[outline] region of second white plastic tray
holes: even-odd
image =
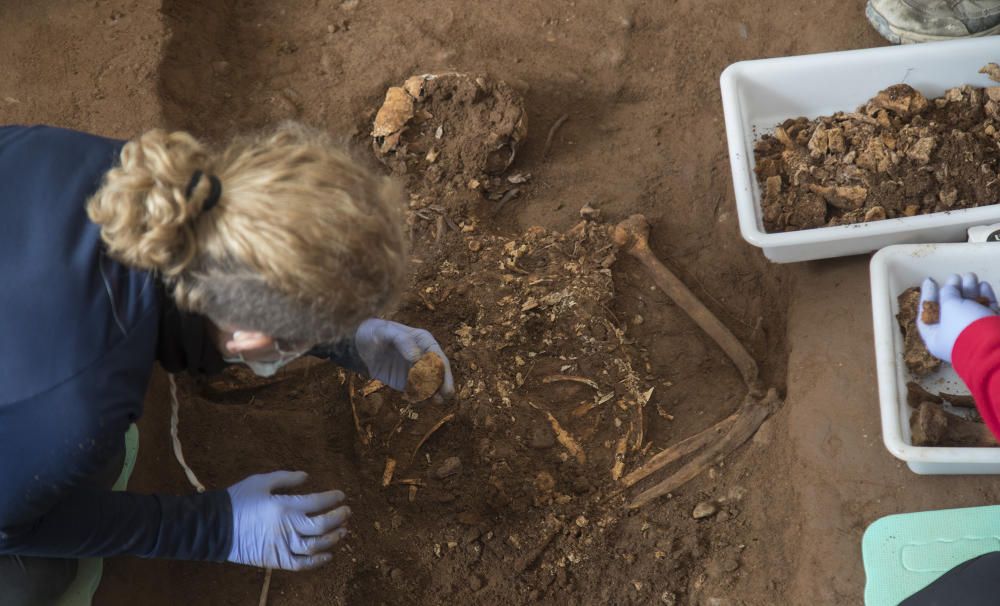
[[[906,462],[912,471],[922,474],[1000,474],[1000,448],[919,447],[912,445],[909,422],[911,410],[906,401],[906,383],[912,380],[903,360],[903,339],[895,318],[898,311],[897,296],[910,287],[919,285],[925,277],[930,276],[941,282],[952,274],[972,271],[1000,289],[1000,242],[946,244],[902,245],[888,247],[878,252],[871,261],[871,284],[876,360],[883,439],[886,447],[896,457]],[[919,381],[929,391],[968,394],[968,390],[950,365],[945,364],[938,372]]]

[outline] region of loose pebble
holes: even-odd
[[[535,425],[530,431],[529,444],[531,448],[541,450],[548,449],[554,446],[555,442],[555,437],[553,432],[550,427],[542,425]]]
[[[439,466],[435,472],[435,476],[439,479],[444,479],[456,474],[461,470],[462,464],[459,457],[449,457]]]
[[[716,503],[712,501],[703,501],[696,505],[692,513],[692,517],[695,519],[704,519],[715,515],[718,511],[718,507]]]

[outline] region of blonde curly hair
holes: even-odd
[[[325,343],[347,336],[364,319],[385,310],[395,301],[405,274],[406,249],[402,227],[400,190],[388,179],[374,175],[320,131],[290,121],[258,136],[236,138],[218,153],[186,132],[150,131],[123,146],[119,165],[109,171],[87,206],[88,216],[101,227],[101,236],[111,255],[130,266],[158,273],[171,289],[179,308],[206,315],[217,324],[256,330],[285,341]],[[205,209],[215,176],[221,183],[221,196],[214,207]],[[192,180],[197,170],[207,177]]]

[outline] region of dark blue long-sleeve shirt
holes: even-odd
[[[0,422],[0,554],[60,557],[128,555],[190,559],[223,560],[232,542],[232,508],[226,491],[184,496],[146,495],[85,487],[118,450],[128,425],[139,418],[151,371],[158,358],[173,371],[194,364],[190,350],[168,346],[163,323],[178,323],[167,296],[151,274],[126,267],[105,255],[97,227],[86,216],[85,203],[117,159],[123,142],[50,127],[0,127]],[[209,347],[197,338],[194,347]]]

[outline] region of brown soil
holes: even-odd
[[[948,429],[948,416],[940,406],[930,402],[921,402],[911,414],[910,421],[913,446],[940,446]]]
[[[919,378],[927,375],[939,369],[942,361],[929,353],[917,328],[917,314],[920,307],[920,289],[916,287],[911,287],[898,296],[899,311],[896,318],[904,337],[904,361],[912,377]],[[924,309],[921,313],[928,314],[930,310]]]
[[[921,320],[924,324],[929,325],[939,324],[940,320],[940,307],[938,303],[934,301],[927,301],[922,304],[921,316]]]
[[[948,412],[937,402],[924,401],[912,412],[910,421],[913,445],[935,447],[996,447],[1000,446],[990,430],[978,417],[967,419]]]
[[[529,189],[530,173],[505,174],[527,136],[528,117],[523,98],[511,86],[488,75],[447,72],[410,76],[399,86],[389,87],[380,106],[370,108],[365,115],[375,115],[371,128],[371,142],[375,155],[392,173],[406,182],[409,198],[411,233],[418,223],[430,222],[436,231],[435,240],[440,241],[446,230],[474,230],[477,220],[495,224],[498,215],[509,202],[526,194]],[[456,223],[461,217],[468,217],[468,222]]]
[[[928,391],[916,382],[907,382],[907,402],[911,407],[916,408],[922,403],[927,402],[938,404],[947,403],[957,408],[975,409],[976,405],[974,399],[969,395],[963,395],[951,394],[944,392],[934,394]]]
[[[764,135],[755,147],[756,172],[763,194],[762,207],[765,227],[770,233],[873,221],[995,204],[1000,193],[1000,129],[1000,87],[982,89],[967,86],[948,90],[943,97],[929,100],[908,85],[898,84],[882,91],[852,114],[843,112],[813,120],[801,118],[787,120],[777,127],[774,134]]]
[[[441,358],[436,354],[430,352],[425,354],[413,364],[408,374],[404,397],[409,403],[418,403],[431,398],[441,388],[445,375],[445,365]]]
[[[522,97],[508,85],[485,74],[476,75],[445,73],[411,76],[399,87],[391,87],[376,115],[372,130],[374,152],[395,174],[408,176],[412,190],[420,181],[439,195],[447,188],[483,189],[489,177],[499,177],[514,161],[517,149],[527,135],[527,116]]]
[[[86,5],[60,0],[8,6],[0,27],[0,119],[5,122],[44,122],[125,138],[151,127],[183,128],[213,140],[292,117],[327,128],[370,157],[372,123],[387,88],[422,73],[487,74],[521,94],[531,129],[506,175],[479,181],[499,188],[440,187],[408,171],[417,284],[446,256],[473,269],[492,241],[524,241],[535,224],[551,238],[565,238],[586,205],[592,226],[642,212],[653,222],[652,248],[745,343],[760,362],[765,383],[782,385],[786,373],[785,327],[789,272],[770,265],[740,240],[731,195],[717,76],[727,64],[743,59],[879,45],[858,4],[851,12],[825,1],[639,3],[620,0],[549,4],[517,0],[508,5],[429,0],[417,9],[362,0],[269,2],[254,0],[101,0]],[[331,367],[302,363],[270,382],[236,369],[204,386],[182,381],[181,433],[190,463],[206,486],[222,488],[252,473],[284,468],[309,470],[311,488],[337,486],[348,492],[354,512],[352,535],[329,567],[305,574],[274,573],[269,604],[525,603],[594,604],[742,604],[809,603],[813,590],[798,594],[793,576],[805,548],[793,535],[811,522],[797,517],[796,491],[783,472],[796,458],[774,427],[674,494],[633,513],[620,508],[612,475],[618,439],[636,431],[636,408],[620,409],[620,386],[599,373],[612,360],[628,360],[651,395],[644,406],[644,452],[627,451],[624,469],[730,415],[745,389],[723,353],[653,286],[634,259],[622,258],[610,268],[611,298],[601,315],[624,334],[616,352],[590,360],[580,352],[553,370],[589,378],[617,395],[578,419],[571,413],[592,398],[593,387],[574,381],[543,382],[533,369],[507,408],[502,402],[413,405],[398,434],[385,434],[376,409],[380,395],[388,415],[397,401],[384,390],[358,399],[359,415],[370,415],[359,434],[350,407],[350,379]],[[238,566],[125,558],[109,560],[96,604],[255,604],[264,571]],[[456,319],[480,328],[473,296],[486,302],[490,291],[479,287],[429,310],[416,289],[396,318],[431,329],[456,361],[457,386],[499,367],[502,378],[518,379],[506,350],[488,353],[484,366],[462,352]],[[140,457],[131,488],[145,492],[185,493],[191,489],[172,457],[166,430],[169,407],[166,379],[156,373],[146,402]],[[391,485],[382,488],[387,454],[399,456]],[[456,414],[428,436],[411,464],[412,447],[451,411]],[[713,503],[714,515],[691,517],[697,503]],[[570,451],[567,435],[586,453],[584,464]],[[853,567],[854,559],[827,563],[838,570]],[[479,252],[468,248],[467,237],[484,241]],[[566,119],[545,145],[549,130],[565,115]],[[552,331],[579,339],[557,324]],[[371,425],[371,444],[360,441]],[[483,392],[498,399],[495,384]]]
[[[996,82],[1000,82],[1000,65],[991,62],[987,64],[987,65],[980,69],[980,73],[986,74],[990,79]]]

